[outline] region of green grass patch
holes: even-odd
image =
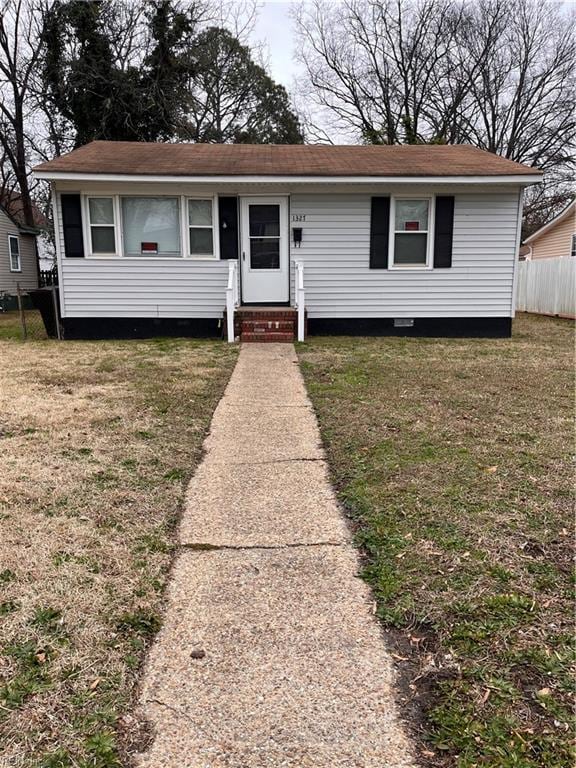
[[[126,634],[135,634],[147,637],[154,636],[161,626],[161,620],[160,616],[147,609],[140,609],[133,612],[123,614],[118,620],[116,626],[119,632]]]
[[[570,454],[573,443],[573,324],[563,320],[523,316],[516,319],[513,339],[313,338],[298,346],[303,374],[317,414],[337,492],[352,521],[356,542],[367,553],[362,575],[374,589],[378,614],[398,647],[400,683],[406,686],[408,700],[419,702],[423,726],[423,759],[432,765],[467,768],[567,768],[572,765],[573,643],[572,511],[574,496]]]

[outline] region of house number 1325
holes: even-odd
[[[292,222],[303,222],[307,219],[305,214],[292,214]]]

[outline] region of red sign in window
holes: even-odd
[[[141,253],[158,254],[158,244],[155,242],[141,242]]]
[[[419,221],[406,221],[405,224],[405,231],[419,231]]]

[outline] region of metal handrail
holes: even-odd
[[[298,313],[297,324],[297,338],[299,342],[304,341],[305,331],[305,301],[304,278],[304,264],[300,261],[295,261],[296,271],[296,305]]]
[[[233,344],[235,340],[234,327],[234,313],[237,306],[239,298],[238,291],[237,268],[237,264],[235,260],[230,260],[228,264],[229,268],[228,275],[228,281],[226,289],[226,302],[227,324],[227,341]]]

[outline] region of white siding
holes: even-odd
[[[423,317],[470,317],[508,316],[512,314],[513,279],[517,232],[518,190],[487,194],[479,193],[455,194],[454,234],[452,267],[448,269],[410,271],[374,270],[369,268],[370,223],[370,195],[316,195],[294,194],[291,198],[291,214],[304,214],[307,220],[294,225],[303,227],[303,241],[300,248],[292,247],[291,258],[304,261],[306,306],[310,318]]]
[[[102,259],[64,259],[62,271],[64,286],[65,317],[133,317],[218,318],[222,316],[225,303],[225,292],[228,276],[228,262],[207,260],[147,258]]]
[[[290,195],[290,214],[304,214],[307,220],[293,225],[303,227],[302,248],[291,247],[291,260],[303,259],[305,266],[306,307],[311,318],[511,316],[519,192],[518,188],[486,187],[480,191],[469,186],[452,188],[447,185],[385,188],[381,184],[364,191],[352,186],[345,192],[336,192],[334,186],[320,186],[312,191],[286,187],[246,185],[202,187],[192,185],[118,184],[112,187],[94,183],[82,186],[81,192],[136,194],[157,194],[270,193]],[[63,248],[60,204],[57,196],[57,227],[61,277],[61,303],[64,317],[138,317],[221,318],[224,307],[229,262],[172,258],[62,258]],[[370,195],[398,194],[455,194],[455,224],[452,268],[426,271],[373,270],[369,269]],[[71,182],[59,184],[59,191],[80,191]],[[294,301],[292,269],[291,297]]]

